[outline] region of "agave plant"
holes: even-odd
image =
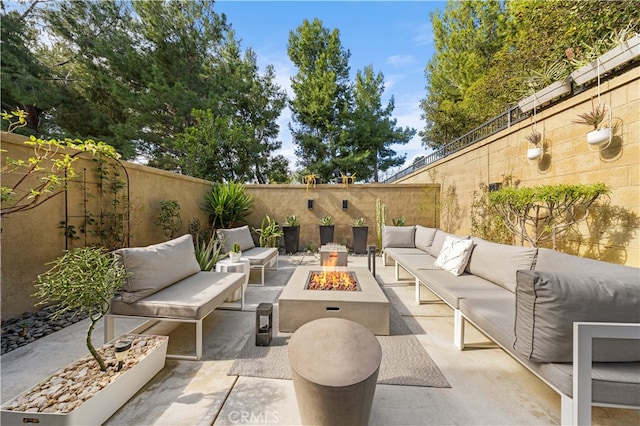
[[[535,130],[530,134],[526,136],[525,135],[525,139],[533,145],[537,147],[541,142],[542,140],[542,134]]]
[[[587,125],[592,126],[594,130],[598,130],[599,125],[604,119],[606,115],[606,110],[604,105],[593,106],[592,110],[586,113],[582,114],[578,114],[579,120],[574,120],[575,123]]]
[[[285,226],[294,227],[294,226],[298,226],[300,225],[300,221],[298,217],[296,215],[293,215],[285,217]]]
[[[207,240],[201,240],[198,238],[195,239],[195,253],[196,259],[202,271],[211,271],[220,259],[224,258],[227,255],[222,253],[222,245],[218,239],[214,235]]]
[[[333,219],[330,215],[326,215],[320,219],[320,225],[325,226],[329,226],[334,225],[334,223]]]
[[[362,217],[359,217],[354,219],[353,224],[354,227],[362,227],[366,226],[366,219]]]

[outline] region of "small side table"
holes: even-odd
[[[347,256],[348,252],[346,247],[338,244],[328,244],[320,247],[321,265],[324,266],[347,266]]]
[[[216,272],[240,272],[245,274],[245,280],[242,289],[237,290],[228,298],[224,301],[231,302],[236,301],[240,299],[243,295],[239,291],[245,292],[247,287],[249,278],[250,270],[250,263],[249,259],[245,258],[240,258],[239,262],[232,262],[227,258],[222,260],[221,260],[216,263]]]

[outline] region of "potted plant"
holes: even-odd
[[[533,130],[533,132],[524,138],[533,146],[528,148],[527,155],[528,160],[537,160],[541,158],[543,154],[543,137],[542,133],[538,132],[537,130]]]
[[[96,349],[92,343],[92,333],[97,322],[101,320],[111,308],[109,302],[125,282],[126,274],[124,268],[113,255],[102,248],[88,247],[72,249],[52,262],[53,267],[37,279],[36,286],[38,290],[34,295],[41,299],[39,304],[56,304],[52,316],[56,318],[68,311],[87,313],[90,321],[85,340],[91,356],[80,359],[3,405],[2,410],[2,423],[12,424],[25,423],[64,424],[102,424],[147,382],[164,367],[168,338],[163,336],[143,336],[127,335],[124,340],[109,343]],[[58,396],[53,396],[52,388],[70,379],[86,392],[81,397],[71,390],[66,391],[61,388]],[[39,398],[46,403],[36,407],[28,405]],[[127,356],[129,351],[138,355]]]
[[[263,220],[260,228],[254,228],[254,231],[259,234],[259,242],[261,247],[267,247],[274,248],[278,246],[278,238],[282,236],[283,234],[275,220],[273,220],[267,215]]]
[[[320,241],[321,245],[326,245],[326,244],[334,241],[334,221],[330,215],[326,215],[321,219],[319,228],[320,232]]]
[[[584,46],[584,49],[568,49],[567,54],[572,63],[579,66],[576,70],[571,73],[571,77],[577,85],[582,85],[606,73],[627,62],[631,61],[640,55],[640,34],[635,34],[628,38],[630,33],[630,28],[625,28],[617,34],[611,34],[605,39],[601,40],[592,46]],[[598,56],[598,54],[607,48],[611,49]]]
[[[285,225],[283,226],[283,230],[285,249],[285,253],[297,253],[299,249],[299,241],[300,221],[298,217],[294,215],[285,217]]]
[[[587,142],[591,145],[600,145],[611,140],[612,133],[610,125],[600,127],[607,114],[607,109],[609,109],[609,116],[611,110],[606,104],[594,106],[592,98],[592,110],[583,114],[578,114],[579,120],[574,120],[575,123],[591,126],[593,129],[587,133]]]
[[[354,253],[359,254],[365,254],[367,247],[368,231],[368,227],[364,218],[361,217],[354,219],[352,228],[353,238],[353,247]]]
[[[536,108],[554,99],[571,92],[571,80],[568,76],[569,72],[567,64],[563,61],[557,61],[541,71],[531,71],[528,81],[530,95],[517,103],[522,112],[527,112]]]
[[[238,242],[234,242],[230,253],[229,255],[231,262],[235,263],[240,261],[241,255],[242,257],[242,252],[240,246]]]

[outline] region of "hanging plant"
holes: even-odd
[[[582,114],[578,114],[579,120],[574,120],[575,123],[589,126],[593,128],[592,130],[587,133],[587,142],[591,145],[600,145],[606,142],[610,142],[612,134],[611,125],[611,110],[609,106],[605,104],[599,104],[595,106],[592,98],[592,110]],[[608,112],[609,118],[609,126],[601,126],[606,117]]]
[[[535,130],[524,138],[533,146],[528,148],[527,155],[528,160],[536,160],[542,157],[543,153],[543,134]]]

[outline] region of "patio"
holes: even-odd
[[[377,385],[371,417],[371,424],[389,425],[404,424],[476,424],[492,425],[559,424],[560,396],[499,348],[493,347],[482,334],[469,330],[466,351],[456,351],[452,341],[453,319],[451,310],[441,302],[415,305],[412,281],[395,281],[392,267],[382,267],[378,257],[377,279],[390,295],[390,300],[450,383],[452,388],[436,388],[390,385]],[[258,303],[274,301],[297,266],[319,264],[319,255],[281,256],[279,271],[267,271],[265,287],[251,286],[247,289],[245,311],[216,310],[207,320],[204,327],[206,361],[184,361],[168,360],[164,369],[108,421],[108,425],[151,425],[300,424],[292,381],[226,375],[247,339],[254,334],[255,310]],[[83,338],[87,324],[85,320],[2,356],[2,402],[7,400],[85,353]],[[593,411],[593,425],[640,424],[640,411],[596,407]],[[367,258],[350,256],[350,266],[366,266]],[[115,334],[123,333],[134,327],[136,322],[121,322]],[[102,343],[102,326],[94,334],[96,343]],[[171,332],[164,326],[157,326],[156,333]],[[252,283],[258,276],[252,275]]]

